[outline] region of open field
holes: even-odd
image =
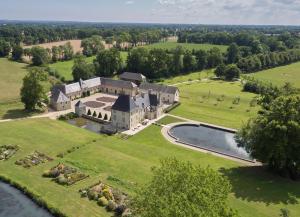
[[[168,42],[158,42],[160,43],[156,43],[145,46],[145,47],[150,49],[153,48],[157,48],[166,49],[170,50],[176,48],[177,46],[181,46],[186,49],[192,51],[193,49],[196,50],[205,50],[207,51],[215,47],[219,48],[222,52],[225,52],[227,48],[227,46],[223,45],[204,44],[202,44],[186,43]]]
[[[72,81],[73,79],[72,72],[72,68],[74,64],[74,60],[69,60],[71,61],[56,62],[58,63],[50,64],[49,66],[57,71],[60,76],[65,78],[67,82],[68,81]],[[124,65],[127,59],[128,53],[126,52],[121,52],[121,56],[124,63]],[[87,57],[86,60],[88,63],[92,63],[93,61],[96,57],[94,56],[90,57]]]
[[[208,80],[194,83],[188,83],[177,85],[180,91],[180,99],[181,105],[172,111],[170,113],[190,119],[209,123],[237,129],[251,117],[255,116],[258,107],[250,107],[250,103],[256,95],[251,93],[242,92],[242,85],[238,82],[231,82]],[[239,101],[237,104],[232,103],[234,100]]]
[[[22,85],[22,81],[26,73],[26,64],[19,63],[10,61],[6,58],[0,58],[0,119],[4,118],[23,117],[25,114],[23,110],[24,106],[20,101],[20,89]]]
[[[164,79],[162,79],[160,83],[162,83],[168,85],[176,85],[185,82],[194,81],[203,79],[207,79],[214,76],[214,70],[212,69],[208,69],[210,70],[205,70],[197,72],[194,72],[186,74],[179,75],[177,76]]]
[[[24,77],[26,74],[26,64],[19,63],[11,61],[10,61],[6,58],[0,58],[0,89],[1,87],[0,96],[0,103],[2,102],[13,101],[19,99],[20,89],[22,85],[22,81]]]
[[[14,144],[20,146],[20,150],[10,159],[0,163],[1,175],[10,178],[29,189],[53,206],[64,212],[67,216],[112,216],[95,203],[81,198],[78,192],[80,188],[87,187],[100,179],[105,182],[128,193],[133,194],[135,187],[147,182],[151,175],[150,168],[158,164],[160,159],[167,157],[176,157],[182,160],[188,160],[195,164],[199,164],[204,167],[209,166],[225,174],[231,180],[233,187],[229,200],[230,206],[238,210],[243,217],[270,217],[279,216],[280,208],[288,208],[293,216],[300,216],[300,192],[299,183],[286,180],[269,174],[260,168],[243,166],[236,162],[184,148],[171,144],[164,139],[160,132],[161,128],[157,126],[151,126],[138,134],[128,139],[122,139],[118,136],[108,136],[98,135],[85,130],[71,126],[66,123],[58,121],[51,121],[47,119],[30,119],[0,124],[0,132],[1,144]],[[61,186],[41,176],[44,171],[57,164],[61,162],[76,168],[91,177],[68,187]],[[14,164],[15,161],[31,153],[36,150],[54,158],[54,162],[50,162],[28,169],[23,168]],[[57,159],[56,155],[75,146],[81,147],[63,158]]]
[[[73,79],[72,72],[72,68],[74,64],[74,60],[71,60],[67,61],[57,62],[53,64],[48,65],[51,67],[49,68],[55,69],[58,74],[62,77],[64,77],[66,81],[72,81]],[[95,58],[95,56],[91,56],[93,57],[87,57],[86,60],[88,63],[92,63]]]
[[[291,83],[296,87],[300,88],[300,62],[298,62],[292,64],[267,70],[265,70],[255,73],[249,75],[253,77],[266,82],[272,82],[273,84],[282,86],[283,85],[287,82]]]
[[[75,53],[78,52],[82,52],[81,44],[81,40],[65,40],[67,41],[62,41],[46,43],[42,44],[26,46],[23,47],[26,48],[30,48],[35,46],[39,46],[45,48],[45,49],[47,48],[51,49],[54,46],[59,46],[64,45],[68,42],[70,42],[72,47],[73,47],[73,49]]]

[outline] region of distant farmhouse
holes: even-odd
[[[126,72],[119,76],[121,80],[115,80],[107,78],[102,78],[98,77],[87,80],[80,80],[79,82],[68,84],[57,85],[53,87],[50,101],[52,108],[58,111],[71,109],[71,101],[97,93],[101,92],[101,93],[119,96],[111,107],[111,126],[117,130],[127,130],[135,128],[146,120],[150,120],[158,118],[162,115],[165,108],[179,101],[179,91],[177,87],[149,83],[146,81],[146,77],[141,74]],[[86,105],[80,101],[78,101],[75,106],[76,113],[80,115],[86,115]]]

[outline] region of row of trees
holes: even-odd
[[[0,38],[14,45],[17,45],[23,43],[27,45],[33,45],[43,43],[75,39],[84,39],[97,35],[101,36],[109,41],[116,41],[121,42],[125,41],[135,45],[139,42],[152,43],[157,42],[171,34],[166,30],[162,30],[154,26],[146,27],[148,26],[126,25],[102,25],[66,23],[65,24],[57,23],[53,26],[52,23],[37,24],[27,23],[21,24],[9,24],[0,26]]]
[[[238,67],[244,72],[242,73],[247,73],[259,71],[263,69],[271,68],[275,67],[289,64],[300,60],[300,49],[292,49],[294,50],[290,50],[282,52],[272,52],[264,54],[252,55],[248,57],[244,58],[240,58],[238,62],[237,63]]]
[[[163,77],[174,76],[183,73],[206,69],[207,68],[212,68],[217,66],[223,62],[223,56],[221,52],[218,48],[214,48],[208,51],[198,50],[193,53],[191,51],[185,50],[180,46],[169,52],[165,50],[161,49],[155,49],[137,48],[130,51],[128,55],[127,62],[127,70],[138,73],[142,73],[151,79],[155,79]]]
[[[291,34],[290,32],[284,32],[278,35],[273,36],[255,32],[250,31],[234,33],[228,32],[209,32],[207,33],[203,32],[194,32],[179,32],[178,42],[186,43],[184,42],[193,43],[206,43],[222,45],[228,45],[235,42],[239,46],[246,47],[250,48],[250,50],[253,54],[265,52],[283,51],[289,49],[296,48],[300,48],[300,37],[295,33]]]

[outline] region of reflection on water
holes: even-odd
[[[76,119],[68,120],[68,124],[69,123],[75,126],[89,130],[96,133],[100,133],[101,129],[103,125],[103,124],[98,123],[84,118],[74,118]]]
[[[196,146],[202,148],[221,153],[235,157],[241,158],[243,159],[252,160],[247,152],[242,148],[238,147],[235,141],[233,133],[226,132],[221,130],[209,128],[208,127],[193,125],[180,125],[172,128],[170,132],[173,136],[177,138],[182,142],[191,144]]]
[[[21,192],[18,190],[2,182],[0,182],[0,217],[52,217],[52,215],[50,214],[45,210],[39,207]]]

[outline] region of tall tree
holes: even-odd
[[[9,43],[5,41],[0,39],[0,57],[5,57],[9,55],[11,48],[10,43]]]
[[[149,53],[147,49],[142,47],[138,47],[138,48],[130,50],[128,54],[127,61],[127,67],[128,71],[134,72],[137,73],[142,73],[147,74],[148,69],[147,64]]]
[[[74,64],[72,69],[72,73],[74,81],[78,81],[81,79],[85,80],[93,77],[95,73],[93,64],[86,63],[85,56],[81,55],[76,55],[74,59]]]
[[[188,51],[185,51],[183,58],[183,66],[184,72],[191,72],[195,70],[196,70],[197,66],[196,58],[193,56],[192,52],[187,50]]]
[[[207,67],[208,55],[206,51],[202,50],[198,50],[195,54],[197,62],[197,68],[200,70],[202,70],[206,68]]]
[[[268,109],[264,108],[260,111],[257,117],[249,121],[238,133],[236,138],[239,146],[244,147],[251,155],[251,156],[265,164],[273,171],[283,176],[292,178],[296,180],[300,179],[300,99],[300,95],[289,95],[287,96],[279,96],[269,104]]]
[[[12,54],[12,59],[15,61],[21,61],[23,56],[23,54],[24,52],[22,47],[18,45],[17,45],[13,47]]]
[[[32,64],[36,66],[39,66],[44,65],[48,63],[49,63],[49,59],[50,59],[47,51],[45,51],[47,50],[41,47],[37,46],[31,49],[32,60]]]
[[[227,52],[227,63],[231,64],[233,63],[237,63],[240,57],[239,48],[237,44],[235,43],[233,43],[228,47]]]
[[[73,58],[74,52],[73,48],[70,42],[68,42],[64,45],[63,46],[63,56],[64,54],[63,60],[71,60]]]
[[[43,69],[34,67],[35,68],[31,68],[27,75],[24,77],[23,81],[23,85],[21,89],[21,100],[24,104],[26,110],[31,110],[29,111],[35,110],[38,106],[38,108],[42,108],[43,104],[48,102],[47,92],[46,91],[43,84],[48,79],[47,74]]]
[[[172,55],[172,67],[171,67],[173,74],[178,74],[182,72],[183,66],[183,60],[182,56],[184,52],[183,48],[181,47],[183,46],[178,46],[173,50]]]
[[[149,183],[144,186],[133,200],[132,210],[134,215],[142,217],[154,217],[161,216],[168,217],[181,216],[192,217],[196,216],[217,217],[231,217],[238,216],[237,213],[228,207],[227,199],[231,188],[231,186],[228,180],[217,172],[209,168],[203,168],[199,166],[194,166],[190,163],[182,162],[175,159],[168,159],[161,161],[160,168],[153,168],[153,176]]]
[[[94,61],[95,71],[96,69],[96,74],[99,76],[111,76],[115,73],[113,72],[118,72],[121,68],[122,64],[122,60],[119,51],[115,49],[112,49],[108,50],[103,50],[98,53],[97,57]]]

